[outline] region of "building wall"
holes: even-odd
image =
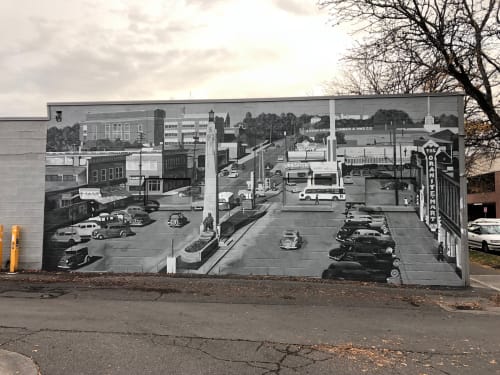
[[[467,203],[470,205],[493,206],[495,206],[495,211],[494,216],[499,217],[500,213],[500,171],[496,171],[494,179],[495,181],[494,191],[488,192],[484,192],[471,194],[467,194]],[[483,211],[481,216],[492,217],[493,213],[491,212],[485,212]],[[470,219],[474,219],[474,217],[470,217]]]
[[[114,155],[112,156],[100,156],[89,159],[88,177],[89,181],[88,182],[89,187],[95,187],[119,185],[126,182],[126,168],[125,155]]]
[[[427,97],[418,96],[341,98],[336,99],[328,97],[306,98],[245,99],[200,101],[77,103],[54,103],[48,105],[49,118],[29,123],[22,121],[3,121],[0,131],[1,151],[1,173],[13,179],[3,179],[3,193],[0,197],[0,222],[26,226],[27,253],[21,256],[21,268],[40,268],[40,257],[42,253],[43,221],[44,169],[45,140],[46,127],[55,127],[60,133],[54,132],[54,139],[61,133],[66,138],[53,150],[64,152],[75,151],[80,139],[76,128],[83,122],[93,120],[88,114],[106,114],[127,113],[132,117],[132,112],[163,110],[166,118],[181,118],[183,113],[207,113],[212,109],[216,112],[227,112],[236,123],[243,122],[247,119],[255,120],[262,114],[270,114],[278,119],[280,113],[290,114],[283,126],[289,130],[303,114],[315,116],[329,116],[334,119],[357,116],[362,120],[381,111],[403,111],[417,123],[423,124],[423,118],[428,111],[426,107]],[[96,270],[117,272],[121,270],[142,270],[146,272],[158,272],[163,266],[162,260],[148,268],[155,259],[144,254],[154,248],[161,259],[165,259],[165,232],[162,227],[151,236],[141,238],[141,230],[133,238],[89,244],[96,250],[104,244],[119,250],[124,249],[134,256],[137,264],[132,268],[120,263],[120,257],[115,257],[114,261],[88,265]],[[463,103],[460,95],[432,96],[433,113],[437,116],[441,114],[454,116],[463,131],[463,112]],[[302,276],[318,277],[325,269],[324,260],[314,263],[300,261],[289,270],[283,269],[278,270],[292,276],[299,268]],[[65,248],[61,245],[50,259],[57,260]],[[38,232],[38,240],[35,246],[29,241]],[[227,161],[227,156],[219,155],[219,165]],[[464,189],[461,184],[461,202],[465,201]],[[287,145],[293,147],[292,138],[288,136]],[[154,121],[152,121],[152,136],[155,143]],[[158,229],[163,222],[157,221],[153,229]],[[61,116],[55,120],[53,112],[60,112]],[[64,135],[74,127],[74,135]],[[111,121],[111,117],[103,116],[102,121]],[[468,258],[464,248],[464,266]],[[266,125],[260,119],[256,126]],[[461,241],[466,237],[466,232],[462,232]],[[39,139],[33,135],[40,130]],[[364,128],[364,124],[359,121],[359,127]],[[89,202],[82,202],[81,209]],[[413,218],[414,212],[407,212]]]
[[[95,141],[107,139],[114,141],[118,139],[132,143],[140,140],[140,133],[143,132],[143,137],[142,142],[154,145],[159,145],[163,140],[163,126],[165,114],[163,110],[155,109],[157,110],[145,111],[115,112],[87,114],[85,121],[80,122],[80,138],[84,147],[89,148],[95,145]]]
[[[42,264],[45,175],[46,121],[34,120],[0,120],[0,176],[2,183],[0,187],[0,224],[4,225],[3,240],[3,253],[2,266],[10,257],[10,242],[12,225],[21,225],[20,255],[19,262],[20,269],[40,269]]]
[[[164,119],[164,141],[166,145],[185,144],[194,144],[196,135],[198,138],[197,143],[205,143],[206,139],[206,133],[208,122],[208,112],[201,114],[183,114],[182,117],[174,118],[168,117]],[[224,129],[229,126],[229,116],[226,114],[221,114],[215,113],[215,124],[217,132],[217,141],[222,142],[224,138]]]

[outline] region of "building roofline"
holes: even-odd
[[[260,102],[296,101],[332,100],[355,99],[369,99],[392,98],[427,97],[465,96],[461,91],[456,93],[427,93],[405,94],[375,95],[350,95],[328,96],[309,96],[287,97],[255,97],[224,99],[190,99],[168,100],[142,100],[120,101],[110,101],[54,102],[48,102],[46,106],[84,106],[117,105],[140,105],[163,104],[199,104],[222,103],[239,103],[251,101]]]
[[[0,122],[19,121],[47,121],[50,119],[49,116],[44,116],[46,117],[0,117]]]

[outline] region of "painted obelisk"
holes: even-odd
[[[335,100],[329,100],[330,124],[330,134],[327,138],[327,161],[331,163],[336,169],[337,155],[336,157],[337,146],[336,133],[335,135],[336,130],[336,126],[335,122],[336,118],[335,111]]]
[[[204,195],[203,222],[210,215],[213,219],[213,230],[216,232],[219,224],[218,199],[218,185],[217,170],[218,162],[217,153],[218,149],[217,138],[217,134],[214,121],[214,112],[210,110],[206,136],[205,153],[205,186]],[[200,233],[204,231],[204,223],[202,222],[200,229]]]

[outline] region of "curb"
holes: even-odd
[[[495,287],[485,282],[479,280],[473,277],[470,277],[470,281],[472,281],[485,287],[500,292],[500,288]]]
[[[5,375],[13,375],[17,374],[28,375],[40,375],[41,373],[38,367],[33,360],[21,354],[0,349],[0,374]]]

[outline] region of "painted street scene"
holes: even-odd
[[[271,275],[429,285],[462,286],[461,267],[459,152],[459,96],[420,96],[339,98],[329,97],[280,99],[139,103],[132,105],[50,103],[51,118],[47,136],[45,226],[43,268],[50,271],[107,272],[188,273],[214,275]]]

